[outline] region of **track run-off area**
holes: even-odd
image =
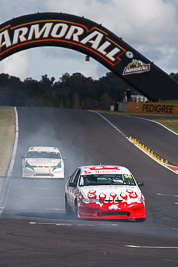
[[[167,159],[173,167],[178,165],[178,135],[161,125],[154,122],[148,117],[122,114],[111,114],[77,110],[44,108],[17,108],[16,118],[16,140],[14,144],[14,152],[7,176],[0,205],[0,226],[1,230],[0,243],[0,266],[84,266],[178,266],[178,174],[165,167],[145,153],[129,140],[129,136],[133,136],[163,158]],[[144,182],[144,186],[141,189],[145,197],[147,218],[145,222],[139,222],[119,220],[78,220],[66,217],[64,209],[64,188],[66,180],[78,166],[101,164],[124,166],[131,170],[137,181]],[[65,179],[56,180],[44,179],[21,179],[21,156],[24,156],[28,148],[34,145],[57,146],[65,159]]]

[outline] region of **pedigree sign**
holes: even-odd
[[[128,108],[128,112],[131,113],[136,113],[159,114],[176,115],[178,115],[178,105],[172,104],[166,104],[148,103],[141,103],[129,102]]]
[[[40,21],[35,21],[21,24],[13,27],[9,25],[3,29],[0,33],[0,57],[2,57],[8,52],[22,46],[27,47],[38,42],[38,45],[47,45],[49,42],[58,45],[62,43],[66,45],[74,46],[77,51],[77,47],[84,48],[93,52],[101,57],[110,64],[113,65],[117,64],[120,60],[120,56],[125,52],[125,49],[118,45],[109,38],[107,33],[101,30],[96,27],[89,29],[84,25],[77,23],[68,21],[60,20],[42,20]]]

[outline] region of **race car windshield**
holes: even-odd
[[[79,186],[87,186],[108,185],[136,185],[132,175],[130,174],[92,174],[90,175],[81,175],[79,182]]]
[[[61,159],[61,157],[59,153],[53,152],[47,152],[43,151],[45,152],[31,151],[33,152],[28,152],[26,156],[26,158],[44,158],[57,159]]]

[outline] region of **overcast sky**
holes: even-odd
[[[0,0],[0,24],[18,16],[39,12],[59,12],[82,16],[102,25],[114,33],[149,59],[169,74],[172,72],[178,73],[178,0],[86,0]],[[80,72],[87,77],[91,77],[94,79],[104,76],[109,70],[93,59],[86,63],[84,54],[77,52],[73,50],[60,47],[38,47],[19,52],[7,58],[0,62],[0,73],[7,73],[11,75],[16,76],[23,80],[29,76],[39,81],[42,75],[46,74],[50,77],[54,76],[57,81],[63,74],[67,73],[72,74],[76,72]]]

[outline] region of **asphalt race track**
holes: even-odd
[[[42,108],[18,108],[19,128],[19,137],[15,165],[7,187],[5,199],[6,204],[0,217],[0,266],[26,267],[63,266],[79,267],[88,266],[98,267],[103,266],[170,266],[178,266],[178,175],[165,168],[150,158],[126,139],[125,136],[133,136],[173,164],[178,165],[178,137],[159,125],[152,122],[134,116],[101,114],[122,132],[119,132],[100,116],[96,113],[88,111]],[[126,166],[132,171],[137,181],[142,181],[145,185],[141,188],[146,200],[147,220],[143,222],[116,220],[77,220],[65,217],[64,208],[64,180],[34,179],[21,179],[21,156],[25,154],[28,147],[34,145],[47,145],[59,147],[65,160],[65,180],[79,166],[93,164],[114,164]]]

